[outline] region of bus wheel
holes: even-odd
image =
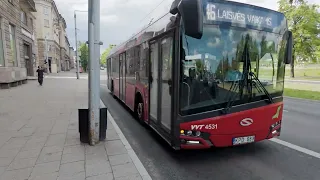
[[[136,106],[135,111],[136,117],[137,117],[140,123],[144,122],[144,106],[142,101],[140,97],[137,102],[135,108]]]
[[[116,97],[114,94],[114,84],[112,80],[111,82],[111,88],[110,93],[111,93],[113,98],[117,98]]]

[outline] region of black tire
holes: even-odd
[[[137,98],[135,105],[135,115],[139,122],[142,123],[144,122],[144,104],[140,95],[139,95],[135,98]]]
[[[113,98],[117,98],[116,97],[114,94],[114,85],[112,80],[111,82],[111,88],[110,92],[111,92]]]

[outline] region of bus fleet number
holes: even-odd
[[[208,129],[212,130],[213,129],[217,129],[218,128],[217,124],[208,124],[204,125],[191,125],[191,130],[202,130],[204,127],[204,129]]]

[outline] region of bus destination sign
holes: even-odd
[[[207,2],[205,5],[205,22],[208,23],[221,22],[225,22],[234,23],[242,25],[248,25],[256,27],[265,28],[274,28],[280,25],[281,21],[284,17],[279,13],[269,10],[252,6],[242,6],[229,3],[228,4]]]

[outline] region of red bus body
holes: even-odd
[[[187,130],[192,130],[191,125],[202,125],[215,124],[219,127],[216,129],[205,129],[203,125],[201,131],[210,134],[209,141],[207,141],[201,138],[190,137],[182,135],[179,137],[188,141],[199,141],[202,142],[198,145],[182,145],[182,148],[187,149],[197,149],[208,148],[212,146],[217,147],[223,147],[232,146],[232,139],[235,137],[242,137],[255,135],[255,142],[261,141],[263,140],[272,138],[280,135],[281,125],[282,109],[278,117],[274,119],[272,117],[276,113],[279,106],[282,108],[284,103],[280,102],[272,105],[262,107],[239,112],[223,116],[216,117],[204,119],[200,120],[195,123],[185,123],[181,124],[180,128]],[[241,126],[240,121],[249,117],[254,120],[252,125],[245,127]],[[278,123],[280,123],[277,126],[271,127],[272,125]],[[254,121],[258,121],[257,123]]]
[[[150,109],[150,101],[151,71],[152,67],[148,62],[152,59],[150,47],[152,42],[156,41],[160,43],[163,37],[171,36],[173,40],[173,48],[172,59],[180,59],[180,53],[178,44],[181,42],[180,35],[182,34],[179,15],[175,17],[179,21],[167,29],[161,31],[162,27],[168,26],[166,23],[158,29],[161,33],[154,32],[152,36],[147,31],[155,24],[161,24],[163,19],[172,19],[169,13],[143,30],[126,42],[114,49],[112,51],[107,59],[108,86],[112,94],[118,98],[133,111],[138,111],[137,106],[139,102],[143,103],[143,113],[142,120],[151,127],[159,134],[175,149],[204,149],[212,147],[221,147],[234,146],[233,142],[234,138],[243,137],[254,136],[253,142],[257,142],[272,138],[280,135],[283,107],[282,91],[273,97],[274,103],[266,103],[264,99],[254,102],[249,102],[235,105],[230,113],[222,114],[219,109],[207,110],[203,112],[199,112],[189,115],[181,115],[179,109],[178,97],[180,85],[177,83],[181,77],[176,71],[179,68],[178,63],[172,62],[172,71],[173,86],[168,86],[173,88],[172,93],[170,97],[172,100],[170,104],[172,109],[167,117],[171,118],[171,126],[167,129],[155,121],[151,120]],[[253,7],[248,5],[232,2],[222,2],[226,4],[231,3],[240,6]],[[164,86],[165,82],[159,81],[159,85]],[[159,116],[165,121],[163,114]],[[145,55],[146,59],[142,58]]]

